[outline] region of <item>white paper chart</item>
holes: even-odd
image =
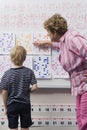
[[[13,48],[15,44],[15,35],[12,33],[0,33],[0,54],[9,54],[11,49],[12,48]]]
[[[59,55],[57,53],[56,55],[52,55],[52,77],[55,78],[69,78],[69,77],[68,73],[64,70],[59,61]]]
[[[34,56],[33,59],[33,69],[35,73],[36,77],[36,78],[43,79],[50,79],[51,77],[51,56]]]
[[[24,62],[24,66],[28,67],[28,68],[32,69],[32,56],[27,55],[26,60]]]
[[[10,69],[12,66],[11,59],[10,61],[10,56],[5,55],[7,56],[0,55],[0,80],[6,70]]]
[[[43,54],[50,55],[51,55],[51,48],[49,46],[43,49],[42,47],[42,49],[34,46],[33,44],[33,50],[34,50],[33,54],[41,54],[45,55]],[[50,38],[46,35],[48,34],[41,32],[36,32],[38,33],[33,33],[33,42],[41,40],[49,40],[50,42]],[[44,46],[43,45],[43,47],[44,47]]]
[[[33,54],[33,44],[32,46],[33,42],[33,38],[32,40],[33,36],[32,38],[32,33],[18,33],[20,34],[16,34],[16,45],[20,45],[24,47],[27,51],[27,54]]]

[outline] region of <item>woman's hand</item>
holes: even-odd
[[[40,46],[46,44],[42,41],[35,41],[34,44],[36,46]]]
[[[51,45],[52,45],[50,41],[46,40],[41,40],[43,41],[35,41],[34,44],[35,46],[40,47],[46,47],[47,45],[47,47]]]

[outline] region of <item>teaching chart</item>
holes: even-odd
[[[56,55],[52,55],[52,77],[55,78],[69,78],[69,77],[68,73],[64,70],[59,61],[59,55],[58,54]]]
[[[32,62],[33,57],[29,55],[27,55],[26,60],[25,60],[23,65],[26,67],[31,68],[29,69],[33,69]]]
[[[32,33],[20,33],[16,34],[16,45],[20,45],[24,47],[27,51],[27,54],[32,54],[33,52],[33,46],[32,48],[33,44],[33,38]]]
[[[12,64],[10,60],[10,56],[5,55],[7,56],[1,55],[0,56],[0,80],[2,76],[3,76],[4,72],[11,68],[12,66]]]
[[[51,55],[51,48],[49,46],[44,48],[40,48],[36,47],[33,45],[33,50],[34,50],[33,54],[46,55]],[[46,33],[40,32],[35,32],[37,33],[33,33],[33,42],[43,40],[49,40],[50,42],[50,38],[48,37]]]
[[[7,33],[9,32],[5,33],[0,33],[0,54],[9,54],[11,49],[12,49],[15,44],[15,34],[11,33]]]
[[[33,59],[33,69],[35,74],[38,79],[50,79],[51,77],[51,56],[34,56]]]

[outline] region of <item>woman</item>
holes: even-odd
[[[76,96],[76,111],[77,119],[79,130],[87,130],[87,91],[86,76],[84,76],[84,73],[87,73],[87,39],[82,36],[78,33],[74,31],[70,30],[68,30],[67,22],[65,18],[58,14],[54,14],[53,16],[48,19],[44,22],[44,28],[46,29],[51,40],[51,42],[49,41],[36,41],[34,44],[34,45],[39,47],[48,45],[53,47],[57,47],[60,49],[60,53],[59,60],[64,69],[69,73],[71,86],[71,94],[75,96]]]

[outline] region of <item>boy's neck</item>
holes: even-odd
[[[13,65],[14,68],[19,68],[23,66],[23,65],[18,66],[20,65]]]

